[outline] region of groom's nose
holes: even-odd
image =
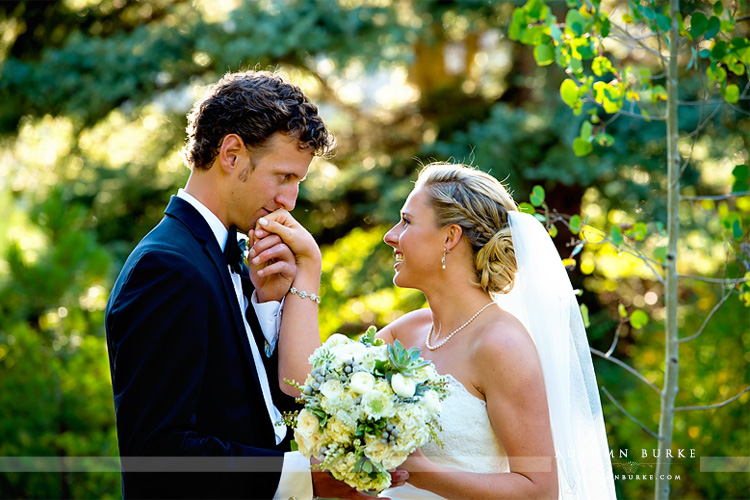
[[[291,212],[295,207],[299,189],[299,185],[296,183],[292,183],[291,185],[285,186],[280,190],[275,198],[275,201],[278,207],[276,208],[283,208],[288,211]]]

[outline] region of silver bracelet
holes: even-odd
[[[320,296],[314,293],[310,293],[300,290],[293,286],[289,289],[289,293],[298,295],[300,298],[304,299],[308,298],[316,303],[320,304],[321,298]]]

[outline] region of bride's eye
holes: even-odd
[[[409,220],[406,217],[402,216],[402,219],[401,219],[404,224],[404,225],[408,225],[409,224]]]

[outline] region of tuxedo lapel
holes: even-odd
[[[205,220],[195,208],[186,201],[174,195],[164,213],[170,216],[174,217],[186,225],[198,242],[202,243],[204,252],[212,263],[215,271],[220,277],[228,306],[235,325],[235,331],[243,351],[245,358],[252,367],[253,378],[258,391],[262,393],[261,386],[253,358],[237,297],[225,257],[213,233]],[[258,322],[252,307],[247,307],[248,311],[252,309],[256,324]],[[251,330],[256,330],[255,326],[251,324]]]

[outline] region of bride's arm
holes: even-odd
[[[554,499],[558,497],[557,473],[542,372],[533,343],[521,326],[505,326],[503,331],[492,335],[484,335],[475,348],[472,363],[477,384],[485,396],[490,421],[509,458],[510,472],[493,474],[465,472],[435,464],[419,453],[411,456],[402,467],[410,473],[409,482],[418,487],[432,491],[446,498],[457,499]]]
[[[255,231],[256,236],[263,239],[269,232],[278,235],[293,253],[296,263],[296,273],[291,284],[299,292],[287,294],[281,319],[278,346],[279,353],[278,366],[279,383],[282,391],[291,396],[299,396],[298,390],[284,382],[284,378],[302,383],[311,369],[307,359],[320,344],[318,324],[318,304],[310,298],[310,294],[319,295],[321,268],[321,254],[318,246],[310,233],[293,218],[287,211],[280,209],[259,220],[259,224]],[[264,259],[263,252],[252,256]],[[308,296],[301,296],[303,291]]]

